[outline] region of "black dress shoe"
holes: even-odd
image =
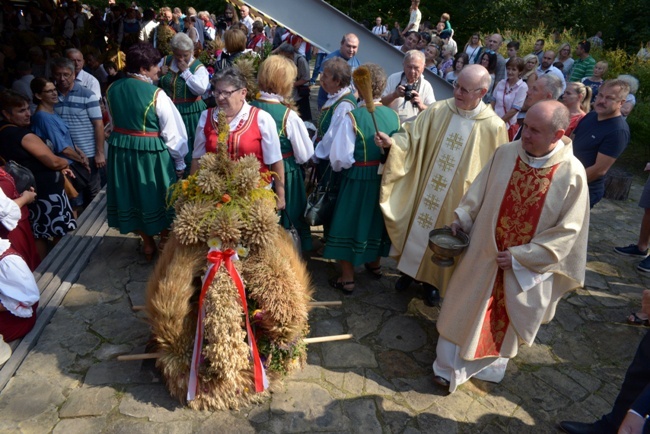
[[[422,283],[424,290],[424,298],[425,304],[431,307],[436,307],[440,305],[440,299],[441,299],[439,291],[436,287],[427,283]]]
[[[568,421],[562,421],[559,425],[562,430],[567,433],[572,434],[605,434],[605,432],[599,427],[597,423],[587,423]]]
[[[408,275],[402,274],[398,280],[396,281],[395,288],[398,291],[403,291],[407,290],[414,281],[414,279]]]
[[[448,389],[450,385],[450,381],[440,376],[434,376],[433,378],[433,382],[438,385],[446,389]]]

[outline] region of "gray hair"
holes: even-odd
[[[177,51],[175,50],[182,51],[194,51],[194,44],[191,39],[187,34],[183,33],[178,33],[174,36],[173,36],[170,43],[172,50]]]
[[[639,81],[638,79],[631,75],[626,74],[622,74],[617,77],[617,80],[621,80],[627,83],[629,87],[629,93],[634,94],[638,91],[639,85]]]
[[[70,48],[65,50],[65,57],[68,57],[68,55],[73,54],[82,54],[83,57],[83,53],[79,50],[75,48]]]
[[[410,50],[405,54],[403,62],[404,64],[409,60],[412,58],[416,58],[421,60],[424,64],[425,62],[425,56],[423,52],[419,50]]]
[[[290,54],[293,57],[295,50],[294,46],[288,43],[288,42],[284,42],[277,48],[278,53]]]
[[[563,92],[562,86],[562,82],[560,78],[552,74],[546,74],[541,76],[538,81],[544,79],[544,87],[548,93],[550,93],[553,100],[558,100]]]
[[[340,82],[340,86],[343,87],[350,86],[352,78],[352,73],[350,65],[341,57],[333,57],[323,62],[321,71],[328,71],[332,75],[332,79]]]
[[[75,67],[74,62],[66,57],[60,57],[55,59],[54,58],[52,70],[54,71],[54,69],[58,68],[62,68],[70,70],[74,75],[75,71]]]
[[[555,105],[552,115],[551,122],[550,121],[553,131],[557,131],[561,129],[566,131],[569,125],[570,121],[570,113],[567,107],[562,104],[558,104],[560,105]]]
[[[247,82],[246,78],[243,74],[238,68],[234,67],[229,67],[221,70],[213,74],[211,81],[212,86],[215,87],[217,83],[222,82],[229,84],[233,86],[237,89],[247,88]]]

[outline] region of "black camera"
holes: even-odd
[[[410,101],[413,97],[413,90],[415,90],[415,84],[406,84],[405,86],[404,97],[405,101]]]

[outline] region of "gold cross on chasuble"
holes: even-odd
[[[450,121],[444,134],[439,135],[439,142],[431,143],[433,155],[427,155],[427,166],[431,168],[430,172],[423,174],[422,182],[426,179],[426,184],[420,184],[419,188],[424,188],[412,215],[411,226],[398,263],[398,269],[411,277],[416,277],[424,256],[428,249],[428,234],[438,224],[443,225],[451,222],[438,222],[441,210],[446,206],[454,206],[458,204],[446,204],[445,200],[459,165],[469,137],[476,121],[452,114]]]
[[[451,155],[447,154],[446,153],[443,157],[438,160],[438,168],[444,172],[447,172],[453,169],[455,166],[456,161],[455,160]]]
[[[448,181],[443,175],[439,174],[433,177],[431,181],[431,184],[434,190],[438,192],[442,191],[447,188]]]
[[[518,157],[514,169],[502,200],[495,232],[495,238],[498,251],[504,251],[508,248],[529,243],[536,231],[550,184],[558,165],[547,168],[536,169],[527,165]],[[500,352],[509,323],[509,318],[507,312],[504,285],[504,273],[503,269],[498,269],[480,333],[479,340],[475,354],[475,359],[500,356]]]
[[[456,133],[452,133],[447,136],[446,141],[447,146],[453,151],[459,149],[464,145],[466,140],[464,138],[461,134]]]

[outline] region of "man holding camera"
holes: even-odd
[[[386,87],[383,96],[381,100],[382,104],[391,108],[398,113],[401,123],[413,121],[421,111],[425,110],[430,105],[435,102],[435,98],[433,90],[430,84],[421,77],[425,66],[425,58],[423,53],[418,50],[411,50],[406,53],[403,63],[403,72],[398,72],[392,75],[388,78]]]

